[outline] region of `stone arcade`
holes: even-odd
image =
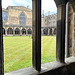
[[[7,36],[8,35],[28,35],[32,34],[32,10],[29,9],[29,6],[25,7],[21,6],[8,6],[5,10],[3,7],[2,11],[3,23],[3,34]],[[57,14],[50,15],[50,12],[48,12],[48,16],[46,16],[44,15],[44,11],[42,11],[41,20],[42,20],[41,33],[43,35],[55,35],[56,33],[56,28]]]

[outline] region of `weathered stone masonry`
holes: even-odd
[[[14,35],[12,36],[19,35],[31,35],[32,33],[32,10],[31,10],[27,7],[28,8],[21,6],[8,6],[7,9],[2,9],[3,24],[3,33],[5,36],[12,35],[10,36]],[[44,35],[55,35],[56,33],[56,26],[57,22],[56,24],[57,18],[57,14],[50,15],[50,14],[47,16],[44,15],[44,10],[41,17],[41,24],[42,22],[41,30],[41,34]]]

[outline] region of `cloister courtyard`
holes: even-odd
[[[32,66],[32,37],[30,36],[5,36],[3,37],[4,41],[4,44],[3,42],[4,46],[4,71],[5,73],[16,70],[27,67]],[[56,58],[56,36],[42,36],[41,39],[41,63],[44,63],[54,61]]]

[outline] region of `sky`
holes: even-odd
[[[32,8],[32,0],[2,0],[2,8],[7,8],[7,6],[25,6],[26,8],[28,5],[31,10]],[[42,10],[44,10],[44,12],[47,16],[48,12],[49,10],[52,15],[53,12],[53,14],[57,12],[57,10],[54,0],[42,0]]]

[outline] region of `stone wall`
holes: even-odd
[[[31,10],[28,8],[21,6],[8,6],[7,9],[2,9],[2,11],[6,11],[7,13],[7,21],[4,21],[5,25],[19,25],[19,17],[21,12],[23,12],[25,14],[26,22],[26,26],[32,26],[32,10]],[[50,15],[46,16],[43,14],[43,17],[41,19],[41,23],[42,27],[47,27],[54,26],[53,23],[53,21],[55,21],[55,27],[57,24],[57,15],[56,14],[52,15],[48,14]],[[51,22],[51,24],[48,23]],[[54,19],[54,18],[55,18],[56,19]]]

